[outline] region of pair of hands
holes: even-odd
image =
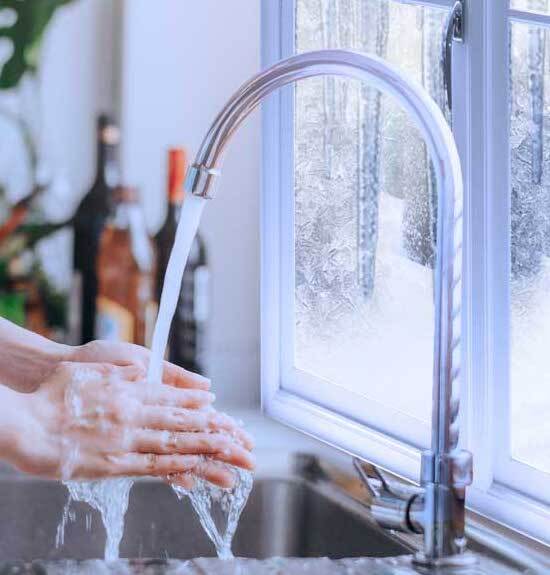
[[[10,392],[11,424],[5,434],[4,457],[22,471],[41,476],[66,479],[94,479],[111,476],[161,476],[188,489],[193,485],[193,477],[201,477],[222,487],[230,487],[235,479],[226,464],[253,470],[252,440],[232,418],[211,408],[214,397],[209,391],[208,380],[165,361],[162,383],[154,385],[145,382],[150,351],[132,344],[95,341],[80,347],[66,348],[49,362],[42,362],[39,372],[25,368],[26,386],[34,391],[27,393]]]

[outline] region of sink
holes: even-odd
[[[336,558],[366,556],[379,557],[407,554],[410,550],[374,525],[361,505],[352,501],[339,501],[336,493],[330,494],[323,487],[300,477],[273,479],[260,479],[256,481],[235,536],[233,550],[236,556],[262,559],[275,556],[286,557],[325,557]],[[90,559],[103,557],[105,534],[99,514],[83,503],[73,503],[74,521],[67,524],[64,545],[56,550],[55,545],[57,527],[67,498],[67,489],[57,482],[21,479],[0,480],[0,505],[2,520],[0,539],[0,556],[1,560],[68,559]],[[188,559],[196,557],[213,557],[215,553],[188,501],[179,501],[168,485],[155,481],[138,481],[132,489],[120,551],[122,557],[135,558]]]
[[[137,480],[131,491],[120,555],[131,560],[108,564],[101,561],[104,553],[105,533],[99,513],[82,503],[71,503],[71,520],[67,523],[63,546],[55,547],[57,531],[68,497],[67,489],[59,482],[33,479],[17,474],[0,472],[0,574],[112,573],[183,574],[238,573],[242,575],[259,573],[328,574],[359,572],[377,575],[416,573],[411,563],[412,554],[420,547],[421,540],[385,531],[377,526],[366,506],[359,500],[364,494],[351,495],[354,489],[347,475],[335,475],[314,456],[299,454],[284,457],[272,453],[268,458],[271,465],[258,466],[267,474],[257,476],[248,503],[243,512],[233,543],[233,553],[242,560],[224,564],[215,558],[214,548],[205,534],[188,500],[180,501],[167,485],[157,480]],[[471,540],[469,547],[480,554],[480,563],[467,573],[499,575],[525,573],[525,569]]]

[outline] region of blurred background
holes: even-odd
[[[0,314],[56,340],[75,344],[98,337],[149,343],[162,277],[178,211],[182,174],[215,114],[236,88],[260,67],[260,3],[255,0],[235,0],[231,2],[164,0],[44,0],[40,2],[1,0],[0,5]],[[259,119],[256,115],[239,133],[225,160],[223,189],[215,210],[207,210],[201,225],[201,237],[183,282],[190,288],[180,300],[169,352],[180,363],[207,374],[214,380],[219,403],[250,408],[259,402]]]

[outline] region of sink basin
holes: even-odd
[[[56,547],[56,536],[68,495],[66,488],[58,482],[31,479],[17,474],[0,474],[0,573],[18,574],[103,573],[177,574],[181,575],[283,573],[319,575],[356,572],[387,575],[417,573],[411,562],[412,555],[421,543],[419,538],[393,534],[378,527],[365,506],[348,493],[354,489],[347,476],[330,475],[314,456],[300,454],[282,458],[279,454],[268,457],[271,466],[266,475],[257,477],[247,505],[244,510],[233,542],[233,553],[241,560],[227,563],[215,559],[215,550],[202,528],[188,500],[180,501],[166,484],[155,480],[137,480],[131,491],[120,555],[131,560],[107,564],[100,560],[104,557],[105,533],[100,515],[86,504],[72,502],[63,545]],[[464,574],[516,575],[526,569],[471,539],[468,546],[479,554],[479,563]]]
[[[236,556],[256,558],[281,557],[327,557],[334,558],[368,556],[377,557],[401,555],[411,551],[372,524],[362,506],[348,498],[345,504],[316,484],[299,477],[276,479],[260,479],[256,481],[248,503],[243,513],[234,539],[233,550]],[[67,523],[64,544],[57,550],[55,546],[56,532],[68,494],[64,486],[56,482],[22,479],[0,480],[0,505],[2,520],[0,539],[0,560],[67,559],[91,559],[104,557],[105,532],[99,514],[84,504],[73,502],[74,521]],[[169,487],[158,481],[138,481],[132,489],[120,552],[122,557],[134,558],[189,559],[195,557],[213,557],[215,553],[188,501],[180,502]]]

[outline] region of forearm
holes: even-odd
[[[31,392],[38,388],[41,381],[47,378],[56,365],[67,357],[70,348],[52,341],[18,326],[0,317],[0,383],[20,392]]]

